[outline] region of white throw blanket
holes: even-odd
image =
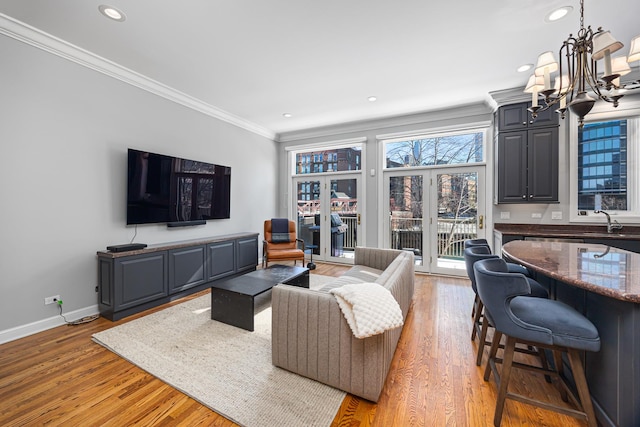
[[[384,287],[376,283],[360,283],[346,285],[329,290],[336,299],[344,316],[356,338],[366,338],[403,325],[403,320],[401,308],[391,293]]]

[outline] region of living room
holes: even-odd
[[[480,124],[487,130],[487,187],[492,194],[493,155],[491,126],[497,97],[522,96],[526,75],[519,84],[492,87],[495,105],[485,99],[471,99],[453,103],[442,97],[442,106],[433,109],[397,110],[395,114],[362,116],[347,122],[287,129],[283,111],[274,108],[282,130],[278,132],[185,95],[155,80],[153,75],[140,75],[91,56],[82,49],[65,43],[62,35],[54,37],[5,12],[20,2],[8,2],[0,8],[0,36],[2,99],[0,106],[3,195],[1,268],[4,297],[0,314],[0,343],[12,341],[63,325],[57,305],[43,305],[44,298],[60,294],[64,313],[74,319],[98,313],[96,288],[98,284],[96,253],[110,245],[134,241],[155,244],[240,232],[262,232],[264,219],[289,215],[291,175],[287,169],[291,149],[354,139],[365,140],[365,232],[361,242],[371,247],[382,246],[380,201],[382,190],[379,178],[383,168],[379,136],[437,129],[455,129]],[[164,225],[126,226],[126,153],[129,147],[230,166],[233,170],[230,219],[210,220],[204,226],[169,228]],[[569,134],[566,121],[561,123],[560,204],[526,205],[492,205],[493,196],[487,195],[486,233],[491,240],[494,222],[507,210],[513,223],[550,224],[553,211],[561,211],[564,219],[553,223],[567,224],[571,215],[568,149]],[[590,14],[588,23],[605,26],[628,44],[635,30],[604,22]],[[549,49],[556,49],[567,34],[577,29],[576,8],[570,21],[566,21]],[[622,1],[615,7],[625,24],[638,8],[634,2]],[[263,103],[250,89],[238,96],[244,104]],[[620,108],[639,108],[638,94],[621,99]],[[538,53],[534,47],[527,54],[533,62]],[[634,63],[632,76],[638,74],[638,62]],[[453,85],[457,82],[442,82],[442,86]],[[38,13],[26,9],[25,16]],[[604,225],[600,217],[593,224]],[[532,209],[541,216],[532,217]]]

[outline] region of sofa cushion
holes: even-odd
[[[360,279],[367,282],[374,282],[379,278],[383,271],[373,268],[361,265],[354,265],[351,269],[344,273],[342,276],[352,277]]]
[[[328,292],[331,290],[345,285],[362,283],[367,282],[373,282],[380,277],[382,270],[360,265],[355,265],[341,276],[336,278],[323,286],[319,291]]]
[[[331,281],[318,290],[324,292],[328,292],[333,289],[341,287],[345,285],[351,284],[364,283],[365,281],[361,279],[354,277],[350,277],[340,276]]]

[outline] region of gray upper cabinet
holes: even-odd
[[[528,115],[526,102],[512,106],[501,107],[498,111],[497,117],[498,121],[497,178],[497,203],[549,203],[558,202],[558,125],[543,126],[536,120],[535,124],[521,121]],[[553,113],[553,118],[557,124],[557,115],[553,110],[545,112],[545,116],[538,116],[545,122],[549,114]],[[517,123],[518,130],[508,130],[515,128]]]
[[[531,114],[527,109],[531,106],[531,103],[517,103],[519,104],[508,105],[500,107],[498,111],[498,131],[516,131],[542,127],[554,126],[558,125],[558,115],[555,111],[555,108],[551,108],[545,111],[539,113],[536,119],[532,121]]]

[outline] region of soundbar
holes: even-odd
[[[193,220],[189,221],[185,221],[171,222],[167,223],[167,227],[173,228],[176,227],[194,226],[199,225],[204,225],[206,224],[206,220]]]
[[[111,252],[123,252],[143,249],[147,247],[147,244],[141,243],[131,243],[129,244],[123,244],[117,245],[107,246],[107,250]]]

